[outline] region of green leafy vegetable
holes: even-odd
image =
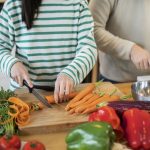
[[[3,100],[8,100],[9,97],[15,96],[15,93],[12,91],[8,89],[9,90],[4,90],[2,86],[0,92],[0,101]]]
[[[9,109],[10,109],[9,107],[10,103],[8,101],[9,98],[13,96],[16,96],[14,92],[9,90],[4,90],[1,86],[0,95],[0,135],[9,134],[14,134],[16,132],[16,128],[14,124],[14,122],[12,118],[8,113]]]

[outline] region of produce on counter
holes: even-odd
[[[123,114],[123,121],[124,129],[127,141],[128,141],[129,146],[133,149],[139,150],[141,149],[146,150],[150,150],[150,114],[146,111],[135,108],[131,108],[133,109],[126,110]]]
[[[73,129],[71,131],[67,136],[66,139],[67,146],[67,150],[110,150],[111,147],[114,142],[115,138],[115,134],[112,128],[108,123],[104,122],[89,122],[87,123],[86,123],[79,125]]]
[[[83,114],[88,114],[93,112],[97,110],[97,104],[98,104],[105,101],[116,101],[120,100],[120,97],[116,95],[107,95],[109,94],[98,95],[94,93],[90,93],[88,94],[82,98],[77,101],[73,102],[72,99],[66,107],[66,110],[69,111],[70,114],[75,113],[80,114],[78,113]]]
[[[45,96],[45,97],[49,103],[54,104],[55,102],[54,95],[47,95],[49,96]],[[66,99],[69,100],[74,98],[74,97],[79,93],[75,91],[66,96]]]
[[[27,124],[29,121],[30,116],[29,113],[29,106],[24,102],[20,99],[16,97],[10,97],[8,100],[8,102],[10,102],[8,114],[12,117],[15,122],[15,124],[19,125],[17,126],[22,126]]]
[[[150,102],[146,101],[122,101],[124,100],[120,101],[106,102],[101,103],[97,105],[98,107],[105,106],[109,106],[115,109],[117,112],[122,113],[126,110],[130,109],[131,108],[136,108],[148,111],[149,113],[150,111]]]
[[[69,114],[88,114],[93,112],[97,110],[97,104],[104,102],[119,101],[122,96],[124,96],[113,84],[105,83],[101,82],[97,82],[97,83],[88,84],[85,88],[80,91],[67,105],[65,109],[65,110],[69,112]],[[109,90],[109,85],[112,88],[110,89]],[[126,96],[124,99],[127,98]],[[108,84],[108,86],[106,85]]]
[[[9,150],[13,149],[20,150],[21,146],[21,142],[20,138],[16,135],[5,135],[1,137],[0,140],[0,150],[8,150],[11,149]]]
[[[94,90],[95,86],[95,84],[89,84],[89,85],[79,92],[67,105],[65,109],[68,110],[73,103],[79,101],[88,94],[92,92]]]
[[[16,97],[15,93],[9,90],[6,91],[2,88],[1,87],[0,94],[0,135],[8,134],[11,135],[16,134],[18,131],[18,126],[22,126],[27,124],[29,120],[30,116],[29,114],[31,110],[28,104],[27,104],[20,99]],[[31,108],[35,110],[35,106]]]
[[[117,130],[122,131],[122,129],[120,123],[120,119],[113,108],[108,106],[104,106],[100,108],[97,110],[97,111],[90,114],[88,119],[90,122],[97,121],[103,121],[109,123],[113,128],[113,129]]]
[[[31,140],[33,141],[29,141],[23,146],[23,150],[46,150],[45,146],[40,142],[35,140]]]

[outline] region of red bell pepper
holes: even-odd
[[[103,121],[108,123],[112,125],[110,126],[114,127],[112,128],[116,130],[122,131],[122,129],[120,125],[120,120],[117,114],[116,115],[116,111],[111,107],[107,106],[102,106],[104,107],[100,107],[97,111],[92,113],[89,115],[89,119],[88,119],[90,122],[95,121]]]
[[[146,150],[150,150],[150,114],[147,112],[143,110],[140,110],[136,108],[133,108],[128,110],[123,113],[123,122],[125,134],[126,138],[128,142],[129,146],[131,146],[131,148],[139,150],[142,149]]]

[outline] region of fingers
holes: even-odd
[[[23,85],[23,81],[22,76],[17,76],[18,82],[17,82],[21,88]]]
[[[29,78],[28,74],[25,74],[24,79],[28,84],[31,89],[33,86],[33,85],[30,79]],[[22,80],[22,82],[23,82],[23,81]]]
[[[59,82],[57,80],[55,84],[54,96],[55,102],[58,103],[59,101]]]
[[[12,66],[11,71],[11,76],[14,81],[18,83],[21,88],[23,85],[23,80],[25,80],[32,89],[33,85],[30,79],[29,80],[29,76],[27,71],[23,64],[20,62],[18,62]]]
[[[67,100],[69,98],[67,97],[72,90],[73,88],[74,82],[73,84],[72,78],[71,80],[68,76],[64,75],[60,75],[57,79],[55,83],[55,87],[54,96],[56,102],[62,102]]]
[[[142,70],[146,70],[150,68],[150,53],[146,50],[142,48],[137,45],[135,45],[132,47],[131,54],[131,61],[135,64],[136,68]]]

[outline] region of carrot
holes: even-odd
[[[77,113],[81,113],[85,111],[86,109],[91,107],[95,105],[95,106],[101,102],[101,101],[106,100],[111,96],[105,94],[103,97],[101,97],[90,103],[88,103],[82,106],[78,107],[75,111]]]
[[[71,105],[70,104],[70,108],[73,108],[79,105],[81,105],[92,97],[94,94],[90,93],[87,95],[79,101],[75,102]]]
[[[82,90],[70,101],[66,107],[66,109],[68,109],[72,103],[76,102],[80,100],[85,96],[93,91],[95,87],[95,84],[93,83],[91,84],[90,84]]]
[[[120,97],[117,95],[114,95],[110,96],[111,97],[107,100],[110,101],[116,101],[120,100]]]
[[[92,104],[100,98],[96,93],[95,95],[82,105],[76,108],[75,111],[77,113],[81,113],[85,110],[88,105]]]
[[[69,110],[69,114],[71,114],[75,113],[75,108],[73,108]]]
[[[55,102],[54,95],[48,95],[50,96],[45,96],[45,97],[49,103],[54,104]],[[69,99],[71,99],[75,97],[78,93],[79,92],[74,92],[70,93],[67,97]]]
[[[39,102],[37,103],[39,104],[37,104],[40,110],[42,110],[44,107],[43,103]]]
[[[86,110],[82,112],[82,114],[86,114],[91,113],[97,110],[97,108],[95,104],[94,106],[93,106],[89,108],[85,109]]]
[[[83,112],[81,113],[84,114],[91,113],[97,110],[97,109],[96,105],[91,106],[93,107],[88,108]],[[120,100],[120,97],[116,95],[111,95],[113,96],[108,97],[108,99],[106,99],[106,101],[110,101],[108,102],[112,101],[116,101]],[[104,98],[101,102],[104,102],[105,100]]]
[[[28,123],[30,117],[29,114],[29,106],[24,102],[20,99],[16,97],[11,97],[7,100],[12,103],[9,107],[15,111],[15,113],[10,112],[10,111],[8,112],[10,115],[11,116],[14,118],[16,124],[20,126],[22,126]]]

